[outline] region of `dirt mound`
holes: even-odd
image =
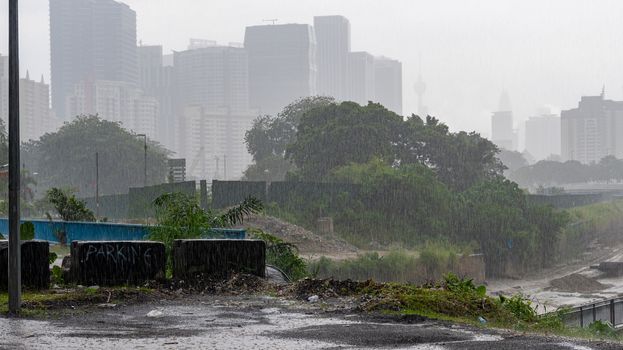
[[[599,291],[607,288],[607,286],[591,278],[576,273],[574,274],[568,275],[561,278],[551,280],[550,283],[552,289],[560,291],[569,292],[576,292],[581,293]]]
[[[281,220],[273,217],[267,216],[254,215],[244,220],[243,227],[257,228],[274,235],[282,239],[287,242],[296,245],[302,255],[308,254],[321,253],[327,254],[334,253],[348,253],[357,252],[356,248],[343,240],[335,236],[321,236],[304,228]]]

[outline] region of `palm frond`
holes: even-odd
[[[245,216],[257,213],[263,210],[263,206],[262,202],[258,199],[254,197],[248,196],[242,203],[237,206],[231,208],[225,213],[221,215],[220,220],[224,225],[233,226],[243,222]]]

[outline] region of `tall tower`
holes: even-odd
[[[418,100],[418,107],[417,114],[421,117],[425,117],[427,114],[427,108],[424,106],[423,101],[423,97],[426,91],[426,85],[422,78],[422,74],[418,74],[418,79],[414,85],[414,90],[417,96]]]
[[[515,132],[513,129],[513,114],[511,108],[510,100],[507,92],[504,90],[501,95],[499,101],[498,110],[494,112],[491,118],[492,131],[491,134],[491,140],[499,147],[508,150],[515,150]]]
[[[347,91],[347,79],[348,57],[351,45],[350,28],[350,22],[344,16],[316,16],[314,19],[314,27],[317,43],[318,83],[318,93],[322,95],[332,96],[337,100],[342,100],[346,99]]]
[[[138,84],[138,64],[136,48],[136,13],[125,4],[111,0],[50,0],[50,37],[52,104],[59,119],[66,120],[73,116],[66,115],[66,98],[74,89],[75,85],[85,81],[104,80]]]
[[[279,112],[287,105],[298,99],[317,94],[316,37],[312,26],[304,24],[286,24],[284,25],[264,25],[247,27],[245,32],[244,47],[248,51],[249,95],[251,107],[259,109],[261,113],[272,114]]]

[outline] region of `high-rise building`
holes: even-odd
[[[374,72],[375,84],[375,90],[374,94],[376,102],[380,103],[390,110],[400,115],[402,114],[402,63],[396,60],[384,57],[376,57],[374,61],[375,73]]]
[[[105,120],[121,122],[123,127],[138,133],[146,134],[150,139],[155,139],[156,133],[156,120],[158,113],[158,103],[156,98],[144,95],[141,89],[130,83],[115,81],[98,80],[91,82],[82,82],[75,85],[73,93],[67,96],[66,103],[66,110],[73,115],[96,114]]]
[[[5,126],[7,126],[8,116],[8,56],[0,55],[0,118],[5,122]]]
[[[60,119],[68,120],[72,117],[65,109],[66,98],[73,90],[75,85],[83,81],[93,81],[98,80],[117,81],[138,84],[138,77],[136,43],[136,13],[125,4],[111,0],[50,0],[50,38],[51,60],[52,106]]]
[[[503,91],[501,95],[498,107],[498,111],[494,112],[491,118],[492,134],[491,141],[501,148],[508,150],[515,150],[516,138],[515,132],[513,128],[513,114],[511,109],[510,100],[506,91]]]
[[[264,114],[274,114],[280,111],[287,105],[300,98],[315,95],[317,91],[316,42],[314,28],[305,24],[287,24],[283,25],[271,25],[251,26],[246,28],[244,46],[248,53],[249,61],[249,95],[251,108],[257,109]]]
[[[537,160],[542,160],[547,158],[552,155],[560,155],[561,137],[561,120],[559,116],[545,111],[538,116],[530,117],[525,123],[525,150]]]
[[[242,111],[246,112],[249,108],[249,68],[247,52],[244,48],[221,46],[212,46],[188,50],[174,53],[175,89],[175,110],[179,115],[187,106],[196,105],[211,110],[226,108],[235,113]]]
[[[317,94],[334,97],[337,101],[347,99],[348,66],[349,54],[351,47],[350,22],[344,16],[316,16],[314,19],[314,27],[317,45],[317,68],[318,72],[317,85]]]
[[[172,63],[165,63],[162,46],[157,45],[147,46],[141,45],[137,48],[138,52],[138,57],[139,85],[146,96],[154,97],[158,102],[158,114],[156,118],[156,139],[169,149],[173,149],[174,145],[174,115],[172,101],[173,90],[172,81]]]
[[[375,59],[370,53],[364,52],[352,52],[349,54],[348,85],[348,100],[356,102],[362,105],[367,105],[368,101],[376,102],[375,92],[376,88],[375,71]]]
[[[598,96],[583,96],[577,108],[561,111],[561,149],[563,161],[574,160],[587,164],[598,162],[605,156],[612,155],[618,158],[623,158],[623,101],[606,100],[603,92]]]
[[[248,112],[232,113],[227,108],[209,110],[200,106],[187,106],[180,118],[178,130],[183,137],[179,138],[180,142],[178,154],[184,156],[188,163],[187,174],[190,178],[211,180],[216,179],[223,180],[240,179],[244,171],[252,161],[252,157],[247,151],[244,141],[245,132],[251,127],[256,114]]]
[[[20,138],[22,141],[35,140],[47,132],[54,131],[59,125],[55,117],[50,109],[49,92],[49,85],[45,84],[44,80],[42,76],[39,82],[30,79],[28,71],[26,77],[20,80],[19,90],[20,100]]]

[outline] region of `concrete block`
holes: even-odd
[[[21,242],[21,269],[22,287],[29,289],[45,289],[49,288],[50,279],[49,258],[49,243],[46,241],[40,241],[30,240]],[[8,241],[4,240],[0,242],[0,290],[8,290]]]
[[[71,270],[70,275],[74,283],[85,285],[92,285],[109,286],[129,284],[138,285],[150,280],[164,278],[166,262],[165,249],[164,244],[160,242],[142,241],[73,241],[71,247]]]
[[[175,240],[173,247],[173,276],[182,279],[188,279],[193,277],[197,274],[204,274],[225,277],[230,273],[246,273],[265,278],[265,268],[266,246],[264,241],[258,240],[199,240]]]

